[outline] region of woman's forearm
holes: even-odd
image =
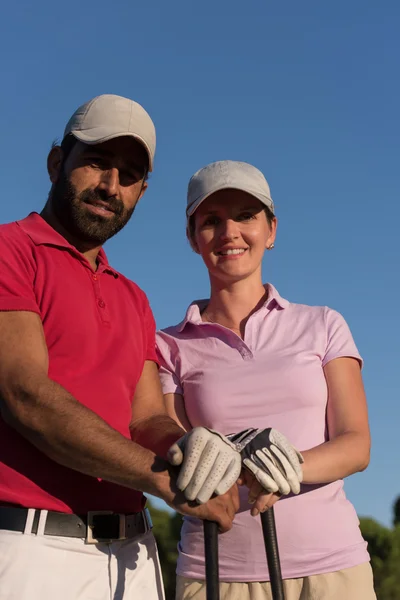
[[[359,471],[363,471],[369,465],[370,451],[370,442],[369,437],[357,432],[348,432],[340,435],[334,439],[311,449],[301,452],[304,458],[303,471],[303,483],[308,484],[329,483],[341,479]]]

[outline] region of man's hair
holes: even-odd
[[[195,213],[189,217],[187,229],[189,239],[192,240],[194,239],[195,229]],[[275,216],[270,209],[266,206],[263,207],[269,226],[271,226],[273,221],[275,218]]]
[[[63,165],[66,160],[76,144],[78,140],[75,136],[71,134],[67,134],[60,143],[56,140],[52,141],[51,149],[56,148],[54,147],[60,146],[63,152]],[[144,181],[147,181],[149,177],[149,172],[147,167],[145,172]]]
[[[53,149],[58,146],[60,146],[63,151],[63,163],[65,162],[76,143],[78,141],[77,140],[73,135],[69,134],[68,135],[64,137],[60,144],[59,139],[54,139],[51,145],[51,149]]]

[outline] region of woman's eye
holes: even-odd
[[[218,221],[217,217],[213,217],[209,216],[203,223],[203,226],[210,226],[215,225],[219,222]]]
[[[247,220],[251,220],[254,216],[254,214],[250,212],[244,212],[239,215],[239,220],[245,221]]]

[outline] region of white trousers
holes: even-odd
[[[134,539],[94,545],[85,544],[84,539],[29,534],[0,530],[0,600],[164,600],[163,585],[155,539],[151,531]]]

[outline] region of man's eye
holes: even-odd
[[[131,170],[128,174],[128,175],[133,181],[137,181],[141,180],[144,176],[144,173],[140,171],[136,170]]]
[[[139,171],[134,170],[131,170],[127,171],[121,171],[120,174],[121,181],[133,183],[135,183],[141,180],[144,176],[144,174],[139,172]]]
[[[103,159],[99,157],[88,157],[87,159],[87,163],[91,166],[95,168],[105,169],[106,167],[106,163],[105,163],[104,159]]]

